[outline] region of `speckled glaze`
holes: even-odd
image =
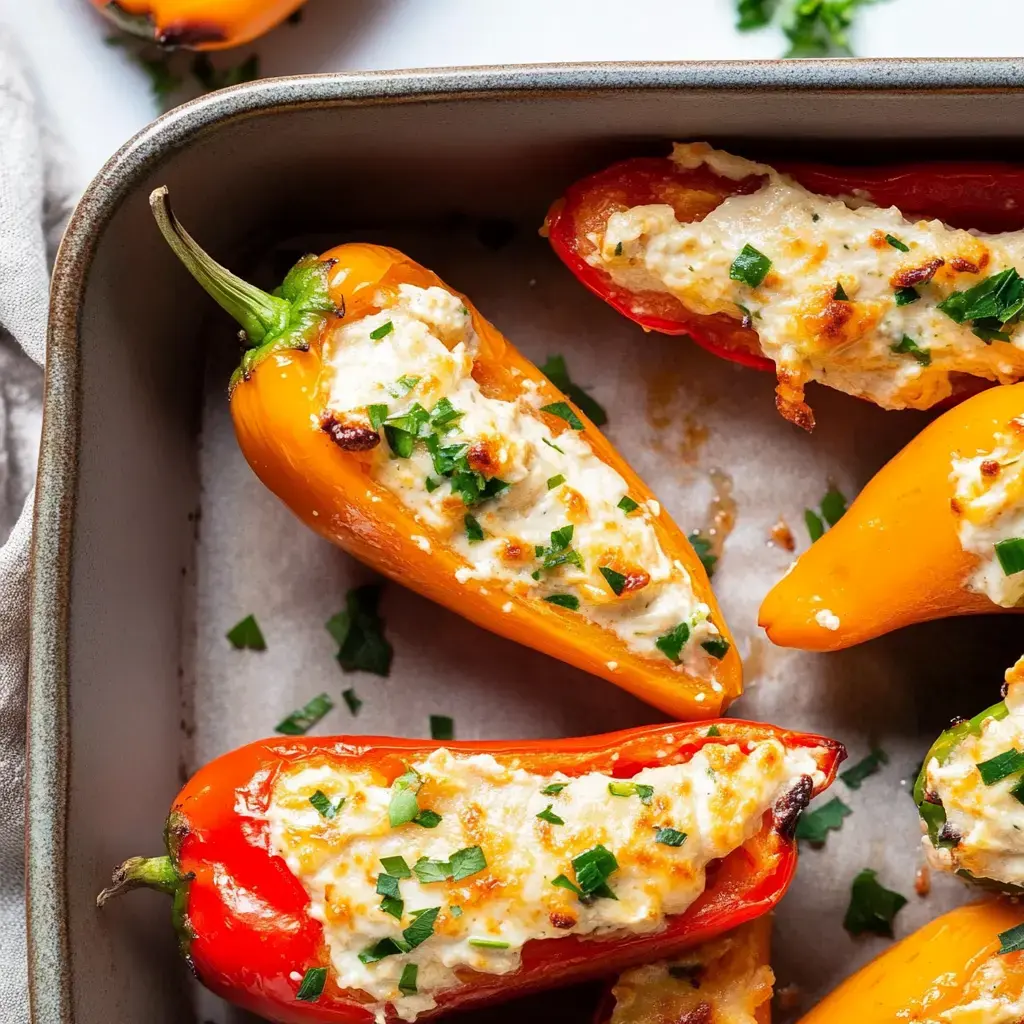
[[[822,61],[536,66],[299,77],[260,81],[219,92],[177,108],[147,127],[115,154],[90,185],[72,217],[58,255],[51,300],[43,430],[35,519],[29,683],[28,874],[29,971],[33,1024],[101,1024],[100,1018],[74,1016],[68,933],[66,820],[69,786],[69,708],[70,591],[76,556],[73,544],[81,437],[82,382],[79,361],[83,309],[93,281],[94,255],[111,220],[127,201],[141,198],[148,176],[172,154],[186,150],[238,120],[270,115],[286,118],[300,110],[355,107],[457,101],[461,111],[482,103],[493,105],[489,116],[502,119],[501,101],[527,102],[545,97],[570,104],[622,101],[649,112],[660,128],[637,127],[643,137],[687,134],[689,120],[665,121],[677,101],[706,98],[721,115],[719,135],[768,139],[951,138],[1002,139],[1016,129],[1024,70],[1023,60]],[[545,124],[547,142],[557,141],[558,127]]]

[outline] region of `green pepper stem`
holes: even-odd
[[[165,855],[151,858],[133,857],[121,864],[114,872],[111,885],[98,894],[96,901],[97,906],[101,907],[111,899],[134,888],[149,887],[171,895],[176,894],[182,882],[182,877],[174,866],[170,857]]]
[[[150,193],[150,205],[160,231],[173,251],[192,275],[216,302],[243,327],[249,348],[257,346],[268,336],[281,333],[288,326],[291,304],[286,300],[272,295],[242,280],[207,254],[179,223],[172,210],[167,187],[163,186]]]

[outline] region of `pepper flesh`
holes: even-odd
[[[597,245],[590,236],[602,234],[611,214],[647,204],[672,205],[678,222],[700,221],[730,196],[753,193],[762,181],[754,175],[738,180],[718,175],[708,167],[682,168],[669,159],[644,157],[624,160],[576,182],[548,211],[544,229],[556,254],[588,289],[624,315],[647,329],[670,335],[689,335],[696,343],[722,358],[761,370],[775,371],[775,363],[764,356],[754,327],[723,313],[706,315],[690,312],[676,296],[661,292],[635,292],[616,283],[607,272],[586,262]],[[953,163],[913,164],[874,168],[832,168],[821,164],[780,164],[777,168],[811,191],[825,196],[857,196],[882,207],[897,206],[908,218],[939,219],[952,226],[996,232],[1024,228],[1024,169],[1000,163]],[[807,429],[813,429],[813,415],[780,374],[776,404],[783,415]],[[989,385],[983,379],[966,376],[955,382],[954,401]]]
[[[933,421],[873,477],[837,523],[805,551],[763,600],[758,619],[775,645],[818,651],[843,649],[910,624],[954,616],[1024,610],[999,607],[984,594],[968,591],[964,585],[979,560],[962,548],[950,502],[954,492],[950,477],[954,456],[972,457],[991,450],[1009,421],[1024,412],[1024,383],[993,388],[973,397]],[[818,620],[836,625],[832,630]]]
[[[124,30],[168,47],[182,46],[198,50],[220,50],[243,45],[264,34],[298,10],[306,0],[92,0],[92,4]]]
[[[799,1024],[891,1024],[898,1019],[932,1024],[953,1019],[979,1021],[990,1019],[983,1016],[943,1016],[972,1000],[971,982],[986,964],[997,959],[1007,974],[1003,994],[1018,999],[1024,986],[1024,953],[999,954],[998,934],[1024,923],[1024,908],[997,900],[967,905],[947,913],[891,947],[845,981],[800,1020]]]
[[[281,858],[270,854],[266,811],[275,774],[311,758],[351,770],[376,770],[392,781],[406,771],[408,762],[440,746],[422,741],[372,737],[266,739],[223,756],[197,772],[174,801],[167,825],[168,857],[127,861],[114,875],[114,886],[100,895],[99,904],[128,888],[147,886],[174,893],[181,945],[200,980],[214,992],[259,1015],[284,1024],[368,1024],[373,1018],[356,993],[340,990],[329,977],[323,996],[311,1003],[296,1000],[303,969],[328,962],[322,926],[308,915],[310,898]],[[794,836],[797,808],[779,803],[754,838],[708,869],[706,890],[684,913],[668,919],[666,927],[656,933],[533,940],[523,947],[520,970],[504,976],[467,973],[464,985],[438,994],[438,1007],[423,1017],[618,971],[631,964],[673,955],[766,913],[781,899],[795,871],[797,854]],[[514,743],[490,742],[444,744],[451,753],[486,754],[538,774],[578,776],[594,771],[626,779],[649,765],[683,763],[708,743],[741,744],[776,738],[789,748],[813,748],[827,788],[846,752],[834,740],[726,718],[715,722],[717,733],[708,737],[709,726],[660,725],[594,737]]]
[[[321,343],[325,326],[358,319],[375,310],[374,299],[379,290],[394,290],[401,284],[446,287],[436,275],[395,250],[377,245],[350,243],[301,260],[284,285],[288,303],[245,285],[201,254],[172,218],[164,221],[165,234],[190,269],[218,301],[236,315],[258,347],[248,349],[234,378],[229,402],[239,445],[255,473],[309,527],[372,567],[481,626],[613,682],[678,719],[700,719],[720,713],[742,692],[742,665],[710,586],[705,570],[685,536],[661,505],[651,520],[662,551],[686,568],[697,600],[710,607],[710,617],[730,645],[709,680],[676,668],[666,656],[643,657],[612,632],[572,611],[538,599],[511,595],[498,585],[472,578],[459,584],[455,574],[467,564],[436,532],[420,521],[368,473],[362,453],[341,450],[320,427],[323,412]],[[569,401],[462,296],[480,343],[472,374],[488,397],[514,399],[530,381],[547,402]],[[637,502],[655,502],[652,493],[584,414],[572,407],[586,427],[581,433],[597,457],[620,474]],[[166,195],[158,190],[153,201],[159,217]],[[554,431],[567,426],[563,421],[549,416],[546,420]],[[259,317],[252,315],[250,300],[261,305]],[[238,289],[247,289],[244,302],[238,299]]]

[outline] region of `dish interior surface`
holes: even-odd
[[[269,732],[288,712],[323,691],[337,704],[316,732],[425,736],[429,713],[453,715],[459,739],[583,735],[658,720],[658,714],[612,686],[484,632],[392,583],[385,586],[382,610],[396,655],[390,679],[341,674],[324,624],[369,572],[304,529],[249,471],[233,439],[224,388],[237,354],[233,327],[178,265],[159,237],[146,204],[151,187],[167,184],[182,222],[215,257],[270,287],[299,252],[359,238],[398,246],[464,292],[534,361],[562,353],[573,377],[609,410],[608,433],[686,530],[708,526],[713,469],[730,479],[738,513],[713,583],[746,660],[747,691],[732,713],[836,736],[857,761],[878,743],[890,762],[858,790],[834,789],[855,812],[822,850],[804,849],[798,878],[776,917],[774,969],[780,985],[799,985],[803,1010],[884,945],[884,940],[853,941],[841,927],[851,880],[862,867],[875,867],[883,884],[912,897],[897,923],[900,936],[968,896],[958,884],[937,882],[926,900],[912,896],[919,832],[908,781],[935,734],[956,714],[971,714],[996,700],[1003,668],[1020,654],[1005,620],[982,618],[918,627],[838,655],[811,655],[772,649],[755,628],[757,604],[794,556],[766,542],[781,515],[804,550],[803,508],[815,506],[833,480],[849,497],[927,421],[923,414],[886,412],[819,387],[811,390],[819,428],[809,437],[777,417],[771,377],[717,360],[684,340],[645,333],[584,292],[536,234],[548,204],[576,177],[622,155],[665,151],[671,139],[707,139],[755,158],[807,156],[819,161],[1012,156],[1020,147],[996,142],[1024,98],[1015,93],[917,93],[694,89],[446,96],[377,103],[340,101],[323,80],[311,80],[306,103],[274,107],[272,82],[245,93],[259,109],[215,119],[212,100],[175,114],[110,165],[81,208],[59,262],[49,381],[50,394],[77,394],[79,426],[68,600],[69,753],[67,806],[32,793],[32,856],[45,847],[58,813],[66,826],[66,871],[46,888],[44,856],[33,866],[33,1007],[36,1022],[232,1021],[243,1018],[191,985],[176,953],[167,904],[158,894],[136,894],[97,913],[93,898],[120,859],[159,852],[164,816],[183,779],[201,762]],[[249,612],[256,614],[269,645],[265,654],[232,651],[223,633]],[[41,516],[57,488],[59,423],[51,412],[44,441]],[[46,953],[59,946],[61,921],[43,918],[46,898],[59,910],[64,882],[70,967],[61,973]],[[572,1022],[589,1019],[588,999],[562,994],[532,1004]],[[59,566],[37,562],[37,588],[58,587]],[[366,703],[353,720],[339,695],[351,685]],[[34,744],[33,771],[47,758],[60,753]],[[72,278],[84,280],[84,299],[77,309]],[[966,129],[984,141],[950,143]],[[34,700],[44,690],[34,661]],[[485,1017],[522,1016],[523,1006]]]

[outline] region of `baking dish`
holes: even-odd
[[[836,473],[855,488],[925,420],[913,413],[882,421],[879,412],[824,395],[814,447],[775,422],[765,383],[671,342],[634,333],[581,294],[534,233],[550,200],[574,178],[623,154],[661,150],[667,138],[706,138],[763,157],[809,153],[832,160],[1024,155],[1011,127],[1024,104],[1020,60],[846,61],[496,68],[307,77],[256,82],[206,97],[164,115],[116,154],[87,190],[68,227],[54,274],[33,568],[28,805],[30,981],[34,1024],[242,1019],[196,995],[176,957],[163,903],[141,895],[100,918],[92,900],[112,866],[126,854],[156,849],[168,801],[194,763],[272,728],[279,704],[341,685],[321,625],[359,569],[310,538],[258,486],[234,451],[223,395],[232,334],[165,250],[151,222],[146,197],[157,184],[169,184],[180,216],[217,257],[247,272],[283,241],[285,250],[359,236],[403,246],[474,295],[534,360],[561,349],[618,417],[626,452],[682,521],[702,516],[708,497],[704,471],[716,461],[729,466],[745,507],[797,514],[810,480]],[[991,621],[911,631],[826,660],[767,652],[750,628],[765,581],[742,570],[762,557],[764,523],[741,520],[719,579],[728,616],[746,623],[748,676],[762,679],[737,712],[836,735],[858,754],[883,739],[892,762],[873,793],[842,794],[861,816],[841,841],[860,844],[840,855],[876,866],[892,887],[910,890],[915,838],[913,801],[890,796],[946,718],[979,700],[963,691],[1012,660],[1013,639]],[[657,714],[606,686],[479,631],[394,589],[385,608],[397,649],[409,652],[365,712],[359,731],[413,732],[429,710],[456,712],[460,730],[489,736],[587,733],[655,719]],[[850,943],[835,922],[835,942],[814,942],[805,911],[841,917],[846,893],[831,848],[805,857],[801,879],[780,913],[779,977],[823,992],[875,948]],[[268,595],[267,620],[276,625],[266,657],[241,661],[218,640],[258,595]],[[693,400],[676,417],[697,416],[711,440],[667,453],[662,440],[680,428],[652,414],[668,380]],[[952,885],[905,913],[907,929],[963,898]],[[765,572],[777,577],[786,559],[774,551]],[[561,1015],[572,1021],[582,1002],[566,999]],[[495,224],[515,239],[495,250]],[[342,713],[324,724],[343,732],[349,721]]]

